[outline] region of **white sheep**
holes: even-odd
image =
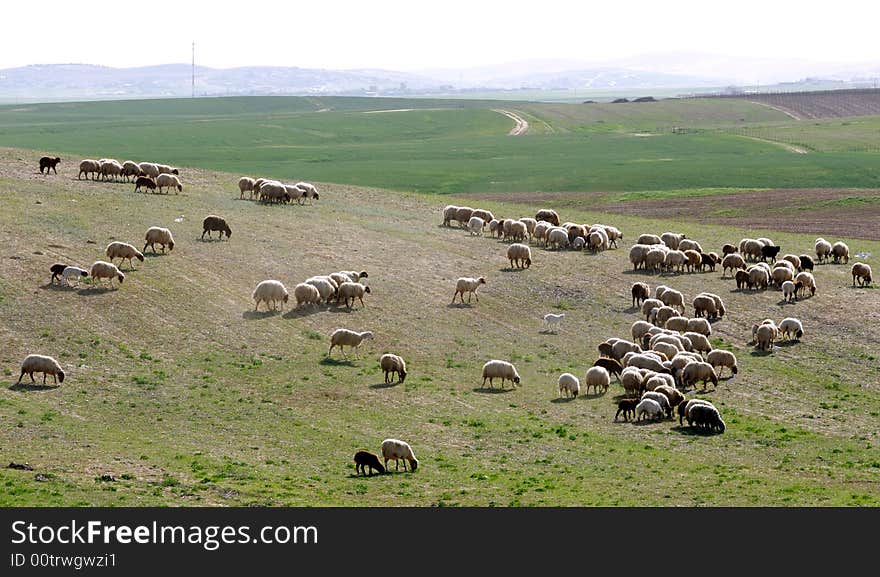
[[[244,199],[244,192],[250,192],[251,200],[253,197],[253,191],[255,180],[254,178],[244,176],[239,179],[238,184],[240,191],[240,199]]]
[[[399,460],[404,460],[404,469],[406,472],[406,465],[409,461],[411,471],[415,471],[418,466],[418,461],[415,457],[412,449],[410,445],[403,441],[395,439],[387,439],[383,441],[381,446],[386,470],[388,469],[388,460],[395,460],[395,469],[398,470],[398,464]]]
[[[817,255],[817,259],[821,264],[826,259],[831,256],[832,251],[832,247],[831,243],[821,237],[816,239],[814,246],[816,257]]]
[[[362,307],[365,307],[363,299],[364,294],[372,293],[370,287],[356,282],[345,282],[338,286],[337,293],[337,303],[339,299],[344,299],[346,307],[350,309],[353,307],[355,299],[356,298],[361,301]],[[349,304],[349,299],[351,300],[351,304]]]
[[[815,295],[817,288],[817,284],[814,275],[807,271],[802,271],[795,276],[793,280],[797,286],[799,284],[799,289],[802,293],[809,289],[811,293],[811,297]]]
[[[401,383],[405,380],[407,373],[405,360],[400,356],[389,353],[385,353],[380,358],[380,367],[384,372],[385,383],[393,382],[393,374],[397,374],[398,383]]]
[[[43,373],[43,382],[45,385],[47,375],[52,375],[54,383],[64,383],[65,374],[60,364],[53,357],[44,355],[34,354],[30,354],[22,361],[21,368],[21,373],[17,382],[20,383],[23,376],[27,373],[33,382],[36,382],[33,376],[33,372]]]
[[[146,162],[142,162],[138,164],[138,165],[143,174],[152,178],[156,179],[160,173],[158,166],[154,163]]]
[[[294,296],[297,302],[297,309],[303,304],[310,304],[317,305],[321,299],[320,293],[316,287],[307,283],[299,283],[294,288]]]
[[[329,276],[315,276],[307,279],[303,282],[315,286],[319,292],[321,300],[329,304],[331,299],[333,299],[337,294],[338,285]]]
[[[134,269],[132,258],[136,258],[143,263],[144,257],[143,253],[139,251],[132,245],[122,242],[115,241],[108,244],[105,250],[106,255],[112,263],[116,258],[120,258],[120,267],[125,260],[128,259],[130,263],[130,269]]]
[[[629,260],[635,270],[637,270],[645,265],[645,261],[648,253],[652,247],[651,245],[641,244],[634,244],[631,248],[629,254]]]
[[[696,386],[697,382],[702,381],[703,385],[702,389],[706,390],[709,381],[713,382],[713,388],[717,388],[718,382],[718,377],[712,365],[706,362],[700,361],[689,362],[682,370],[680,378],[683,387]]]
[[[741,255],[736,253],[730,253],[725,255],[721,263],[723,270],[722,277],[726,275],[726,271],[730,269],[732,274],[736,270],[741,269],[745,269],[746,267],[745,261]]]
[[[662,412],[666,413],[671,418],[673,408],[667,396],[663,392],[652,390],[647,390],[641,396],[640,400],[651,399],[655,401],[660,405]],[[650,377],[646,380],[649,382],[654,377]]]
[[[565,313],[554,314],[552,313],[548,313],[543,316],[543,322],[542,327],[548,331],[557,332],[560,324],[565,317]]]
[[[683,315],[685,313],[684,296],[680,291],[673,289],[667,289],[657,298],[666,305],[673,308],[678,307]]]
[[[733,375],[737,375],[738,371],[737,361],[735,356],[732,352],[721,349],[714,349],[707,354],[706,361],[715,368],[716,367],[722,367],[717,373],[719,378],[725,367],[730,368]]]
[[[660,236],[653,234],[646,233],[639,236],[636,241],[636,244],[653,245],[658,245],[663,243],[663,242]]]
[[[456,219],[457,210],[459,209],[459,206],[453,205],[447,205],[443,210],[443,226],[450,226],[449,222]]]
[[[513,241],[518,242],[524,241],[528,231],[526,223],[517,220],[515,221],[511,221],[509,229],[509,236]]]
[[[797,299],[797,286],[792,280],[788,280],[782,283],[781,288],[783,295],[784,300],[787,302],[796,301]]]
[[[114,159],[99,159],[100,166],[101,178],[103,180],[108,180],[112,176],[114,181],[117,181],[119,176],[121,176],[123,172],[123,168],[121,163]]]
[[[779,332],[781,337],[785,337],[786,339],[799,341],[802,337],[804,333],[801,321],[795,318],[790,317],[782,320],[778,326]]]
[[[476,216],[472,216],[468,222],[468,229],[471,235],[475,235],[478,236],[482,235],[483,229],[485,225],[485,221],[481,218]]]
[[[142,175],[140,168],[137,163],[130,160],[122,162],[122,175],[128,183],[130,177],[136,177]]]
[[[552,227],[547,234],[547,245],[553,248],[557,249],[569,246],[568,232],[563,227]]]
[[[779,339],[779,329],[772,321],[768,323],[766,322],[753,326],[753,337],[757,347],[761,350],[772,350],[774,340]]]
[[[327,354],[330,355],[334,347],[338,346],[345,358],[344,346],[353,347],[356,357],[359,357],[358,352],[358,348],[363,340],[371,340],[375,337],[371,331],[358,332],[342,328],[333,331],[330,337],[330,347]]]
[[[61,276],[62,279],[66,285],[71,286],[71,280],[76,278],[77,284],[80,279],[89,275],[89,272],[79,267],[73,266],[68,266],[63,269]]]
[[[643,416],[651,417],[658,420],[662,418],[663,411],[661,405],[655,400],[650,398],[646,398],[640,400],[636,407],[636,420],[640,421]]]
[[[467,277],[461,277],[457,279],[455,293],[452,300],[452,304],[455,304],[456,297],[460,297],[461,304],[464,304],[463,296],[466,292],[469,296],[468,303],[471,303],[471,294],[479,303],[479,299],[476,292],[480,285],[487,283],[483,276],[477,278]]]
[[[78,181],[84,174],[88,180],[89,174],[92,174],[92,180],[96,180],[100,172],[100,164],[98,161],[91,159],[83,159],[80,163],[79,168]]]
[[[586,242],[584,237],[577,236],[571,241],[570,248],[573,250],[582,250],[586,246]]]
[[[90,268],[89,275],[94,279],[98,279],[100,284],[104,278],[110,279],[110,283],[112,287],[114,277],[116,279],[117,279],[120,285],[123,283],[125,276],[114,264],[102,261],[95,261]]]
[[[580,391],[580,381],[575,375],[566,372],[560,375],[558,379],[558,387],[560,396],[576,398]]]
[[[685,252],[689,250],[695,251],[698,253],[702,253],[704,252],[701,246],[697,241],[690,239],[682,239],[678,246],[678,250]]]
[[[154,253],[156,253],[155,244],[160,244],[164,254],[167,245],[169,252],[173,250],[175,243],[170,229],[154,226],[148,229],[145,234],[145,244],[142,252],[146,252],[148,245],[152,248]]]
[[[519,243],[513,243],[507,247],[507,257],[510,261],[511,268],[529,268],[531,264],[531,252],[529,246]]]
[[[163,188],[175,188],[178,192],[182,191],[182,183],[177,175],[166,173],[160,173],[155,180],[158,191],[161,193]]]
[[[607,369],[601,366],[593,366],[586,371],[585,378],[585,389],[588,394],[590,388],[593,388],[594,392],[598,393],[601,386],[602,392],[606,392],[610,385],[610,374]]]
[[[686,238],[685,234],[675,233],[669,232],[665,232],[660,235],[661,241],[669,248],[673,250],[679,250],[679,244],[682,240]]]
[[[157,163],[156,165],[158,169],[160,174],[178,175],[179,173],[178,169],[166,164]]]
[[[271,301],[272,306],[272,310],[277,310],[276,303],[281,301],[281,309],[283,312],[284,303],[287,303],[289,299],[289,294],[285,286],[279,280],[264,280],[259,283],[253,291],[252,296],[255,302],[255,311],[257,311],[260,303],[265,301],[267,310]]]
[[[848,263],[849,257],[849,248],[847,244],[841,241],[837,241],[832,247],[831,254],[834,263],[840,262],[842,259],[845,264]]]
[[[490,360],[484,364],[481,374],[483,379],[482,387],[485,388],[486,380],[488,379],[490,386],[494,388],[493,381],[494,378],[501,378],[502,382],[501,385],[503,390],[506,379],[510,380],[514,388],[520,383],[521,379],[514,365],[506,361],[500,360]]]

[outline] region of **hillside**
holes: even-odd
[[[322,198],[311,206],[267,206],[239,199],[236,172],[217,172],[180,165],[185,189],[181,195],[134,194],[132,185],[76,180],[76,162],[62,162],[57,177],[37,173],[37,151],[0,148],[0,236],[0,333],[5,384],[0,389],[0,462],[29,463],[34,471],[0,468],[1,505],[322,505],[345,506],[687,505],[878,506],[880,371],[877,362],[878,290],[852,288],[848,265],[818,265],[816,297],[784,305],[778,292],[741,292],[719,272],[657,277],[631,272],[626,253],[639,232],[678,230],[714,249],[745,236],[769,235],[791,253],[810,253],[815,236],[561,209],[563,220],[613,223],[625,232],[622,247],[595,255],[534,247],[531,269],[510,271],[503,242],[438,225],[446,202],[476,202],[504,216],[533,215],[536,205],[403,193],[318,181]],[[565,370],[581,376],[597,356],[596,345],[609,336],[625,337],[638,314],[631,308],[630,285],[636,280],[673,285],[689,297],[704,289],[724,296],[729,313],[713,326],[713,344],[736,352],[741,372],[703,395],[720,407],[729,428],[721,435],[696,434],[677,420],[638,424],[613,421],[621,388],[560,402],[555,379]],[[275,277],[290,287],[309,276],[343,269],[367,269],[371,290],[364,307],[254,313],[250,294],[257,282]],[[138,244],[150,225],[170,226],[178,243],[170,254],[145,257],[117,291],[86,285],[77,290],[49,285],[49,265],[60,260],[89,265],[112,239]],[[360,447],[376,451],[386,436],[409,440],[421,464],[417,472],[356,479],[351,455]],[[807,328],[804,339],[759,355],[749,343],[751,326],[763,318],[799,317]],[[19,362],[31,351],[54,355],[64,364],[68,376],[60,386],[17,386]],[[524,380],[518,389],[498,392],[481,388],[480,366],[491,357],[514,361]],[[329,332],[338,327],[374,331],[375,339],[362,344],[359,359],[326,358]],[[376,359],[388,350],[405,356],[411,372],[403,385],[385,386]],[[473,306],[449,305],[456,277],[483,275],[488,279]],[[210,212],[226,216],[234,233],[229,241],[200,242],[201,219]],[[547,312],[566,312],[559,334],[542,334],[540,317]],[[880,243],[843,237],[853,250],[880,254]]]

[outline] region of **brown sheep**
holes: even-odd
[[[641,282],[636,282],[631,286],[632,300],[632,307],[639,306],[645,299],[650,298],[650,287],[647,283]]]
[[[619,415],[623,412],[624,419],[628,421],[629,419],[629,415],[635,416],[636,407],[640,400],[639,398],[623,398],[618,403],[618,409],[613,420],[617,421]]]
[[[608,371],[609,375],[615,375],[619,383],[620,380],[620,375],[623,369],[623,367],[621,363],[615,359],[610,358],[610,350],[609,353],[609,357],[601,357],[594,362],[593,366],[599,366],[604,368]]]
[[[544,221],[552,223],[555,226],[559,226],[560,222],[558,214],[554,210],[548,209],[540,209],[536,214],[535,219],[538,221]]]
[[[40,170],[42,175],[45,168],[45,174],[49,175],[49,169],[51,169],[56,175],[57,173],[56,165],[61,162],[61,157],[49,157],[45,156],[40,158],[39,162]]]
[[[367,475],[366,468],[369,467],[370,471],[369,475],[372,476],[374,470],[378,471],[381,475],[387,471],[380,461],[378,456],[365,450],[358,450],[354,456],[354,461],[356,465],[356,471],[359,476],[362,472],[365,476]]]
[[[225,232],[227,240],[231,237],[231,230],[224,218],[216,215],[208,215],[203,221],[203,232],[201,237],[202,241],[206,232],[211,239],[211,231],[218,231],[221,241]]]

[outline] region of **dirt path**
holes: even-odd
[[[791,152],[801,154],[807,154],[808,150],[804,148],[786,143],[762,138],[750,136],[740,135],[744,138],[747,138],[758,141],[773,144],[781,147]]]
[[[803,120],[803,118],[797,115],[791,111],[787,109],[774,105],[769,104],[769,103],[752,100],[748,101],[750,102],[764,106],[776,110],[785,114],[795,120]]]
[[[529,128],[529,123],[524,118],[513,112],[501,109],[492,109],[493,111],[504,115],[512,119],[515,123],[514,128],[510,130],[508,134],[512,136],[517,136],[525,134]]]

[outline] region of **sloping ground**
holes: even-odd
[[[790,113],[798,119],[812,119],[876,115],[880,114],[880,89],[849,89],[841,90],[762,94],[752,94],[742,97],[750,101],[765,104]]]
[[[621,248],[596,255],[533,248],[533,266],[525,271],[509,270],[503,242],[440,226],[443,204],[468,201],[319,183],[322,198],[311,206],[266,206],[238,199],[237,175],[182,168],[182,195],[135,194],[131,185],[76,180],[74,166],[62,163],[57,176],[38,175],[32,151],[0,149],[0,340],[0,369],[0,464],[29,462],[34,471],[0,468],[0,505],[335,505],[352,506],[507,505],[880,505],[880,369],[877,364],[879,291],[852,288],[848,265],[820,265],[817,296],[785,305],[778,292],[739,292],[721,272],[659,277],[631,272],[627,250],[638,233],[677,229],[713,248],[748,235],[768,234],[792,253],[810,252],[814,237],[561,209],[563,219],[616,224],[626,233]],[[722,295],[730,312],[713,327],[713,342],[737,353],[741,373],[703,394],[721,408],[729,429],[722,435],[701,435],[673,420],[639,424],[613,421],[622,387],[615,382],[607,393],[560,402],[555,380],[565,370],[581,376],[597,356],[596,345],[609,336],[626,337],[638,313],[631,307],[630,284],[636,280],[672,285],[689,297],[704,289]],[[309,276],[343,269],[368,270],[371,290],[364,308],[325,307],[280,313],[254,312],[251,292],[258,281],[275,277],[290,287]],[[140,245],[143,232],[151,225],[170,226],[178,243],[170,254],[145,257],[115,290],[50,286],[48,267],[57,260],[89,265],[112,238]],[[359,447],[376,452],[386,436],[410,441],[421,464],[416,472],[357,479],[351,458]],[[801,343],[784,343],[770,355],[756,354],[749,342],[752,323],[792,315],[802,318],[807,332]],[[61,386],[16,386],[20,360],[33,351],[54,355],[65,366],[67,377]],[[515,361],[523,380],[519,389],[496,392],[481,388],[480,367],[490,357]],[[375,339],[362,344],[359,359],[326,358],[329,332],[338,327],[374,331]],[[404,384],[386,386],[376,359],[386,350],[405,356],[410,371]],[[484,275],[487,281],[474,305],[450,305],[456,277]],[[201,218],[211,212],[227,217],[234,233],[229,241],[200,242]],[[486,201],[485,206],[503,217],[534,214],[535,206]],[[566,313],[558,335],[541,333],[541,316],[548,312]],[[865,242],[867,250],[880,255],[880,244]]]

